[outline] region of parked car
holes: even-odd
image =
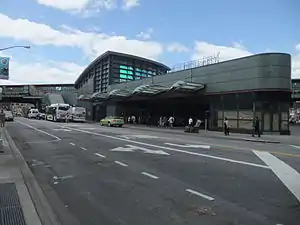
[[[37,118],[37,119],[41,120],[45,120],[46,118],[46,114],[44,113],[38,113]]]
[[[14,121],[14,117],[11,111],[4,111],[5,115],[5,120],[8,121]]]
[[[38,109],[30,109],[28,113],[28,118],[31,119],[37,119],[39,113]]]
[[[107,117],[106,117],[100,121],[100,125],[102,126],[106,125],[107,126],[115,126],[122,127],[124,124],[124,119],[121,117],[117,117],[109,116]]]

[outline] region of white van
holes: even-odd
[[[30,109],[28,113],[28,118],[31,119],[37,119],[39,113],[38,109]]]

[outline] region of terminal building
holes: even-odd
[[[207,118],[209,130],[222,130],[224,118],[228,119],[232,131],[251,133],[253,118],[257,116],[260,120],[261,130],[265,133],[272,133],[289,134],[289,109],[291,105],[291,55],[283,53],[264,53],[222,62],[215,62],[210,64],[204,63],[199,64],[194,62],[192,66],[184,66],[181,70],[173,71],[167,66],[157,62],[135,56],[113,52],[106,52],[95,60],[84,70],[75,83],[75,87],[80,95],[77,103],[87,108],[88,119],[99,120],[106,115],[127,117],[135,115],[141,123],[145,123],[147,117],[151,115],[153,125],[157,125],[160,116],[174,116],[176,126],[186,126],[189,116],[203,120]]]

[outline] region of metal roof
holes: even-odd
[[[98,62],[104,58],[110,55],[112,55],[124,57],[138,60],[153,64],[159,67],[162,67],[167,70],[170,70],[171,68],[159,62],[141,57],[129,54],[122,53],[118,52],[110,51],[106,51],[106,52],[102,54],[92,61],[83,71],[79,76],[75,82],[75,87],[78,85],[81,80],[90,69]]]
[[[101,99],[106,100],[107,100],[111,98],[128,98],[134,96],[152,96],[163,93],[168,92],[179,92],[183,93],[200,91],[201,90],[205,88],[205,85],[200,83],[187,82],[183,81],[177,81],[169,87],[161,86],[163,85],[149,84],[144,84],[139,86],[132,90],[130,90],[126,88],[118,89],[114,89],[107,93],[102,93],[98,92],[93,94],[91,98],[93,100]],[[78,99],[83,99],[83,95],[82,97]]]

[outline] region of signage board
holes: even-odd
[[[8,80],[9,78],[9,58],[7,57],[0,57],[0,79]]]

